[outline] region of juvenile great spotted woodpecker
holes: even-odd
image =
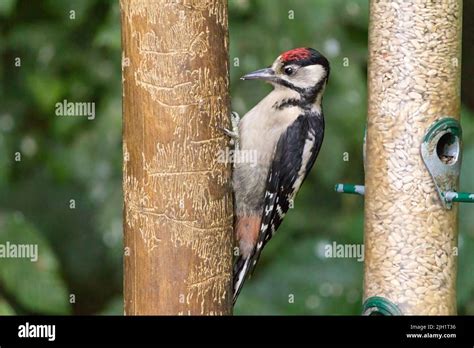
[[[324,128],[324,120],[321,103],[324,90],[328,80],[330,69],[328,60],[317,51],[311,48],[298,48],[282,53],[270,67],[250,73],[242,77],[243,80],[262,80],[273,85],[273,90],[244,116],[241,121],[233,115],[233,131],[226,130],[228,135],[234,137],[234,143],[240,154],[255,154],[256,164],[249,161],[237,161],[234,165],[232,182],[235,201],[235,237],[240,251],[234,265],[234,290],[233,299],[235,303],[246,278],[253,270],[265,245],[276,232],[303,182],[314,164],[323,140]]]

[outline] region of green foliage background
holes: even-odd
[[[101,0],[30,1],[0,0],[0,243],[38,243],[40,252],[40,261],[0,259],[0,314],[122,314],[122,302],[121,79],[120,16],[118,2]],[[324,257],[324,244],[333,243],[363,243],[363,198],[334,194],[333,187],[336,182],[363,183],[362,144],[366,113],[366,81],[368,2],[364,0],[229,0],[231,86],[233,109],[243,114],[269,91],[269,86],[260,83],[239,81],[239,77],[250,71],[269,65],[280,52],[294,47],[309,46],[320,49],[332,63],[331,77],[324,101],[327,125],[325,141],[314,170],[304,186],[277,236],[268,246],[252,279],[247,282],[235,310],[235,314],[360,314],[363,264],[355,259],[328,259]],[[468,214],[472,206],[462,205],[460,212],[460,241],[458,301],[460,314],[474,314],[474,280],[471,275],[474,264],[474,214]],[[474,119],[470,109],[464,106],[462,120],[464,135],[464,156],[461,188],[474,190]],[[96,102],[96,118],[90,121],[85,118],[55,117],[55,103],[70,100]],[[472,93],[462,96],[465,103],[474,99]],[[21,162],[14,161],[16,152],[22,153]],[[471,55],[462,64],[473,64]],[[16,58],[21,58],[21,67],[15,67]],[[349,161],[342,160],[345,152],[349,154]],[[472,54],[471,40],[466,54]],[[75,19],[70,18],[71,10],[75,11]],[[70,209],[72,199],[76,209]]]

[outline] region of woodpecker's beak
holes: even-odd
[[[241,77],[242,80],[256,80],[273,81],[275,77],[275,71],[271,68],[264,68],[266,69],[262,69],[252,72]]]

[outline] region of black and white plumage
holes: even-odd
[[[322,96],[329,74],[329,63],[318,51],[308,48],[299,48],[284,53],[277,58],[271,67],[246,75],[242,79],[260,79],[269,82],[274,86],[274,90],[244,116],[235,133],[237,133],[240,153],[255,151],[256,163],[239,162],[234,165],[233,182],[236,221],[235,230],[240,252],[234,264],[234,303],[246,278],[255,266],[265,245],[276,232],[303,182],[312,168],[320,149],[324,133],[324,118],[321,105]]]

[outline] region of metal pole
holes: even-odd
[[[196,1],[140,0],[121,0],[123,59],[123,141],[124,163],[123,181],[124,197],[124,293],[126,314],[192,314],[207,315],[232,314],[232,195],[230,185],[230,165],[225,163],[223,153],[229,142],[218,127],[229,127],[228,62],[228,39],[227,2],[223,0]]]
[[[433,180],[420,155],[420,148],[424,135],[431,125],[445,116],[460,120],[460,71],[462,0],[420,0],[404,1],[372,0],[370,4],[368,89],[369,93],[368,129],[366,155],[365,204],[365,265],[364,294],[366,314],[377,312],[386,314],[433,315],[456,314],[457,214],[457,206],[448,209],[442,204]]]

